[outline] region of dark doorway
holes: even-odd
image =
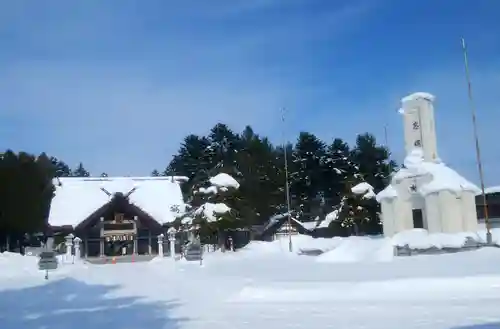
[[[414,228],[424,228],[423,218],[423,214],[422,209],[413,209],[412,212],[413,220],[413,224]]]
[[[133,241],[129,241],[127,240],[125,241],[110,241],[106,242],[104,254],[108,256],[115,256],[128,255],[132,254],[133,248]]]

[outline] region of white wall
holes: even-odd
[[[411,199],[403,200],[399,198],[394,198],[392,199],[383,199],[381,202],[381,208],[383,219],[383,231],[384,235],[389,237],[399,232],[407,230],[413,229],[412,206]]]
[[[462,191],[462,208],[463,224],[464,222],[463,229],[465,231],[472,231],[474,232],[478,230],[478,222],[476,206],[475,198],[475,194],[470,191]]]
[[[445,233],[454,233],[463,232],[462,209],[461,205],[462,201],[460,196],[450,191],[445,190],[438,192],[440,206],[441,222],[443,223],[442,232]]]
[[[452,233],[472,231],[477,231],[478,227],[474,193],[466,191],[458,194],[450,191],[441,191],[438,193],[433,193],[426,196],[426,209],[428,220],[428,229],[429,233]]]
[[[426,207],[427,229],[430,232],[436,233],[439,232],[443,232],[443,226],[440,206],[439,202],[439,197],[438,193],[434,193],[427,195],[425,199]]]
[[[395,221],[396,219],[394,211],[395,209],[395,199],[393,198],[390,199],[386,198],[388,199],[383,199],[381,202],[382,222],[383,228],[383,232],[384,236],[393,236],[395,233]]]

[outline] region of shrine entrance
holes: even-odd
[[[131,219],[125,217],[124,213],[114,213],[113,219],[109,221],[105,221],[105,219],[101,216],[101,255],[110,256],[115,256],[131,254],[136,254],[137,250],[136,238],[137,231],[136,222],[136,218]]]
[[[104,250],[104,255],[113,257],[118,256],[130,255],[134,254],[134,243],[135,239],[133,235],[127,236],[129,235],[118,236],[114,235],[105,237]]]
[[[76,234],[82,235],[83,249],[85,257],[99,257],[103,258],[108,257],[140,255],[151,255],[157,252],[156,236],[162,232],[162,226],[155,219],[134,204],[130,203],[126,195],[115,193],[111,200],[93,213],[78,226],[75,229]]]

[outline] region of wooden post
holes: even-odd
[[[86,235],[84,238],[84,245],[85,251],[84,256],[86,260],[88,257],[88,238]]]
[[[149,229],[148,234],[148,249],[149,255],[152,255],[152,239],[151,232]]]
[[[468,90],[468,95],[472,121],[474,138],[475,142],[476,158],[477,163],[480,182],[481,186],[481,190],[485,223],[487,232],[486,235],[487,244],[491,245],[492,241],[491,224],[489,219],[488,206],[485,190],[484,176],[481,158],[480,146],[478,134],[476,114],[476,107],[473,99],[471,82],[468,61],[467,49],[464,38],[462,38],[462,43],[464,59],[465,71]]]
[[[137,255],[138,249],[138,233],[137,226],[138,216],[134,216],[134,224],[133,222],[134,228],[133,246],[133,255]]]
[[[104,257],[104,226],[103,221],[104,223],[104,217],[100,217],[100,222],[101,226],[100,231],[100,257]]]

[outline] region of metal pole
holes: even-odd
[[[492,244],[492,238],[486,197],[483,171],[481,159],[480,147],[478,134],[477,129],[476,111],[475,104],[473,100],[470,75],[469,69],[468,62],[467,50],[464,37],[462,39],[462,45],[464,57],[465,70],[468,90],[468,96],[472,119],[474,137],[475,141],[476,157],[481,187],[483,202],[484,216],[487,233],[486,234],[486,239],[488,244]]]
[[[291,224],[291,211],[289,186],[288,171],[287,147],[287,144],[285,136],[285,110],[283,107],[282,111],[283,133],[283,141],[284,155],[285,177],[286,200],[287,204],[288,226],[289,248],[289,252],[293,251],[292,245]]]

